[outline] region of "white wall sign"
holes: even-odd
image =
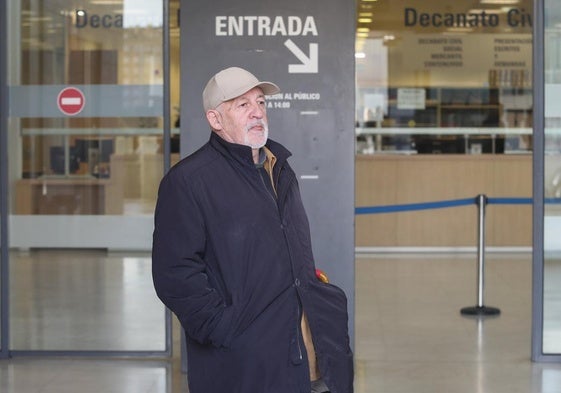
[[[430,85],[435,86],[476,86],[527,87],[531,86],[532,56],[532,38],[530,34],[480,34],[458,35],[426,34],[412,34],[406,33],[390,49],[390,84],[400,86]]]
[[[426,107],[425,99],[426,95],[425,89],[417,88],[399,88],[397,92],[397,109],[425,109]]]

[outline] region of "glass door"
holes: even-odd
[[[55,1],[21,0],[9,2],[10,38],[9,88],[10,92],[7,146],[9,167],[6,180],[9,187],[8,211],[10,240],[10,350],[15,351],[149,353],[170,352],[169,315],[154,293],[151,277],[151,232],[157,189],[164,170],[164,86],[164,6],[162,0],[59,0]]]
[[[532,360],[537,361],[561,361],[561,289],[561,242],[559,236],[561,229],[561,189],[559,185],[561,177],[561,111],[558,104],[561,97],[561,0],[537,0],[535,4],[534,63],[534,74],[536,121],[534,125],[534,133],[536,144],[534,159],[534,212],[533,317]]]
[[[543,233],[544,242],[543,269],[543,321],[542,354],[546,356],[556,355],[561,357],[561,239],[559,235],[561,231],[561,111],[558,103],[561,98],[561,0],[545,0],[544,5],[544,88],[544,183],[543,192],[544,196]]]

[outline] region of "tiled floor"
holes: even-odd
[[[488,254],[486,262],[485,304],[500,308],[501,316],[482,319],[467,318],[460,314],[460,308],[476,305],[477,297],[475,254],[444,255],[436,254],[406,255],[385,254],[373,256],[356,256],[356,369],[355,392],[363,393],[561,393],[561,363],[531,363],[530,358],[531,320],[531,263],[529,254]],[[18,329],[22,327],[27,316],[32,326],[15,334],[17,345],[40,346],[47,342],[54,346],[80,338],[75,332],[85,330],[93,319],[102,317],[106,325],[114,328],[112,338],[105,341],[100,333],[96,345],[113,345],[120,338],[133,335],[148,340],[147,332],[134,329],[134,324],[122,320],[110,325],[116,309],[123,307],[128,317],[135,320],[138,314],[157,307],[142,300],[152,296],[144,264],[150,262],[139,256],[98,255],[89,251],[69,266],[67,253],[58,251],[39,255],[43,267],[54,259],[64,262],[49,269],[43,269],[33,261],[38,255],[19,255],[12,267],[12,281],[19,298],[15,300]],[[187,393],[186,376],[180,372],[180,361],[177,349],[171,360],[96,359],[17,356],[7,360],[0,360],[0,393]],[[48,315],[54,305],[42,298],[53,294],[61,299],[96,293],[103,287],[105,302],[95,302],[89,305],[94,312],[83,310],[78,315],[80,329],[68,328],[68,320],[47,331],[58,320]],[[125,293],[148,305],[139,309],[118,300]],[[79,286],[71,281],[93,276],[98,283]],[[29,291],[19,290],[27,285],[34,286],[34,296],[21,297]],[[97,259],[98,268],[82,263]],[[157,317],[154,322],[143,318],[142,324],[159,324]],[[127,345],[139,346],[139,342],[130,337]],[[42,313],[33,308],[40,301]],[[160,334],[161,330],[153,332],[156,342]],[[60,279],[61,271],[66,271],[65,281]],[[48,275],[56,271],[57,280]],[[127,335],[117,334],[123,329]],[[130,282],[139,281],[138,287]]]
[[[501,316],[482,319],[461,316],[460,309],[477,304],[477,264],[475,256],[463,255],[454,257],[449,255],[393,256],[381,256],[374,258],[357,258],[357,340],[356,357],[357,367],[356,392],[475,393],[546,393],[561,392],[561,364],[534,364],[530,361],[531,341],[531,268],[530,255],[493,255],[486,257],[484,304],[501,309]]]

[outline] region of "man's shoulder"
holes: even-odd
[[[211,147],[209,143],[205,143],[204,145],[194,152],[182,159],[170,169],[169,174],[177,176],[195,176],[211,167],[212,163],[216,162],[217,156],[217,152]]]

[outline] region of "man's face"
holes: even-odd
[[[211,126],[221,137],[229,142],[249,146],[255,149],[264,146],[268,137],[268,125],[266,113],[266,106],[265,97],[260,87],[257,87],[250,90],[246,93],[232,100],[222,103],[214,110],[207,111],[207,118]]]

